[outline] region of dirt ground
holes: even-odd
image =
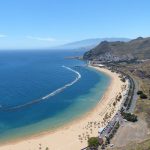
[[[120,126],[120,127],[113,139],[111,140],[111,144],[114,144],[114,148],[117,147],[115,148],[119,147],[122,147],[134,142],[134,143],[138,143],[143,141],[144,140],[148,139],[150,136],[150,131],[147,126],[146,122],[140,119],[138,122],[134,123],[128,122],[124,122],[122,126]]]
[[[111,141],[112,145],[113,143],[115,147],[110,149],[117,150],[150,150],[150,114],[150,97],[149,97],[150,91],[150,78],[147,76],[143,77],[145,78],[140,78],[137,73],[137,69],[140,69],[149,75],[150,75],[149,68],[150,65],[148,61],[146,64],[144,63],[137,65],[136,63],[135,66],[133,64],[129,65],[129,69],[125,67],[127,71],[130,71],[130,69],[135,70],[132,72],[127,72],[133,77],[135,77],[139,84],[139,90],[142,90],[149,98],[148,98],[145,100],[141,100],[139,97],[136,104],[135,112],[134,112],[138,117],[138,119],[139,121],[135,123],[129,122],[125,122],[123,126],[121,126],[114,137]]]

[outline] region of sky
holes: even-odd
[[[145,37],[150,36],[150,0],[0,0],[0,49],[35,48],[46,48],[71,42],[91,38],[121,37],[130,38],[135,38],[140,36]]]

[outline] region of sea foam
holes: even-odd
[[[43,97],[42,98],[43,100],[55,95],[59,93],[68,87],[73,85],[74,84],[81,78],[81,74],[78,72],[77,71],[65,66],[62,66],[62,67],[71,71],[75,73],[76,75],[77,73],[77,77],[75,78],[76,79],[71,82],[58,89]]]
[[[77,76],[72,82],[68,83],[52,92],[41,98],[34,100],[31,101],[27,103],[19,105],[9,108],[3,108],[3,110],[12,110],[17,109],[28,106],[29,105],[35,104],[36,103],[47,99],[51,97],[56,95],[57,94],[61,92],[67,88],[71,86],[77,82],[81,77],[81,74],[77,71],[69,67],[63,65],[62,67],[70,71],[75,73]]]

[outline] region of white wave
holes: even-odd
[[[77,73],[77,76],[74,81],[71,82],[58,89],[47,95],[43,97],[42,98],[42,99],[46,99],[59,93],[68,87],[74,84],[81,78],[81,74],[78,72],[77,71],[65,66],[62,66],[62,67],[67,69],[75,73],[76,75]]]
[[[62,66],[62,67],[71,71],[75,73],[77,76],[78,77],[74,78],[76,79],[71,82],[58,89],[43,97],[35,100],[33,100],[27,103],[20,105],[5,109],[6,110],[12,110],[21,108],[26,106],[31,105],[33,104],[41,101],[51,97],[59,93],[68,87],[73,85],[74,84],[81,78],[81,74],[78,72],[77,71],[65,66]],[[1,104],[0,107],[1,109]]]

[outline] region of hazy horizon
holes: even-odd
[[[128,38],[132,39],[140,36],[144,37],[148,37],[150,34],[149,30],[150,22],[150,18],[149,20],[150,13],[149,9],[150,1],[146,0],[140,1],[121,0],[109,1],[99,0],[89,1],[85,0],[81,1],[78,0],[74,1],[64,0],[60,1],[56,0],[21,0],[23,1],[15,0],[12,1],[6,0],[0,2],[0,16],[1,20],[0,29],[0,49],[21,49],[50,48],[68,43],[82,40],[87,39],[119,37]]]

